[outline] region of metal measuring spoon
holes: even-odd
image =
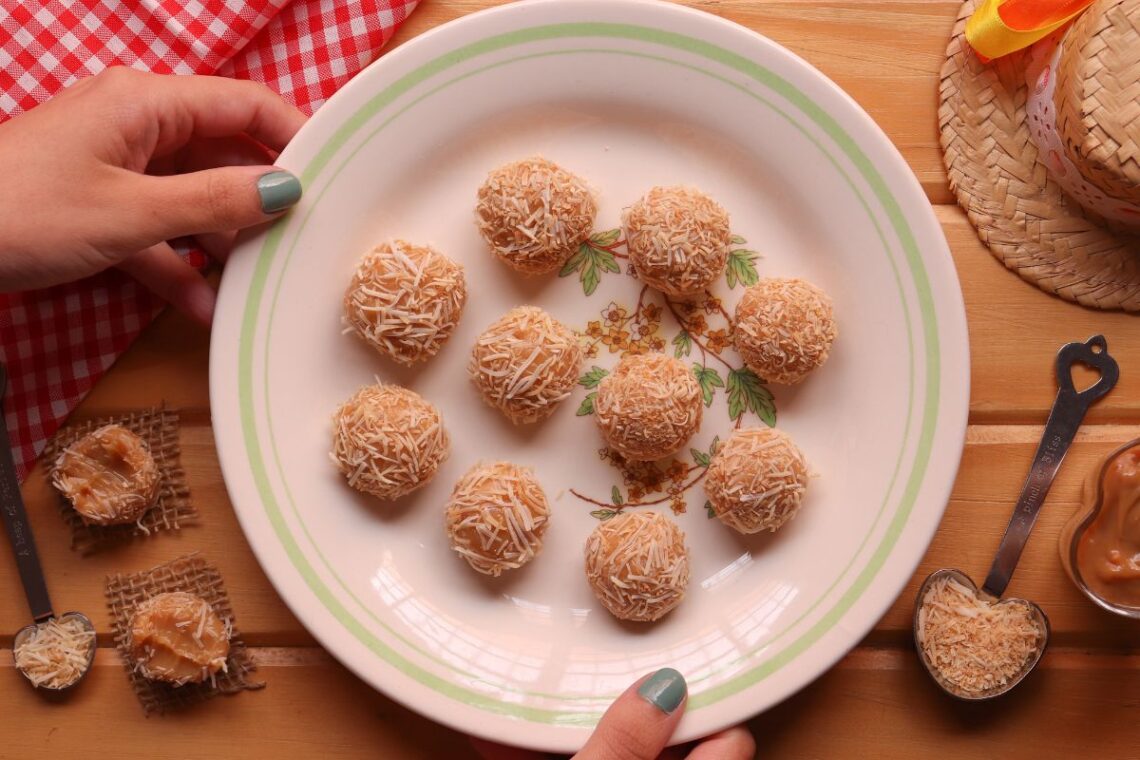
[[[0,511],[13,551],[22,583],[34,622],[20,629],[14,637],[13,657],[27,639],[55,617],[19,487],[6,421],[3,417],[2,403],[0,403]],[[77,619],[85,630],[91,633],[91,643],[82,672],[71,682],[58,686],[41,684],[36,687],[58,693],[67,690],[79,683],[90,669],[95,653],[94,626],[86,616],[77,612],[67,612],[60,616],[60,620]],[[7,375],[5,366],[0,362],[0,401],[7,391]],[[31,677],[16,664],[18,669],[31,683]]]
[[[1057,354],[1056,372],[1059,389],[1028,476],[990,570],[979,593],[977,587],[965,573],[956,569],[940,569],[931,574],[920,587],[916,600],[913,626],[918,656],[924,667],[938,685],[950,695],[963,700],[978,701],[1000,696],[1015,687],[1035,668],[1047,647],[1050,631],[1048,617],[1035,603],[1021,599],[999,600],[1006,589],[1052,483],[1089,407],[1112,389],[1120,376],[1117,362],[1109,355],[1106,340],[1102,335],[1095,335],[1084,343],[1076,342],[1064,345]],[[988,598],[999,604],[1019,604],[1027,606],[1040,629],[1039,646],[1020,672],[1003,685],[981,692],[965,692],[946,680],[936,666],[930,662],[919,640],[919,615],[923,600],[932,584],[946,577],[953,578],[981,598]],[[1100,377],[1096,383],[1080,392],[1073,386],[1072,367],[1080,362],[1099,371]]]

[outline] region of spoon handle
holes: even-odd
[[[1001,597],[1009,582],[1052,483],[1089,407],[1113,388],[1119,377],[1119,365],[1109,354],[1104,335],[1095,335],[1084,343],[1076,342],[1067,344],[1059,350],[1056,361],[1056,371],[1059,389],[1031,468],[982,590],[993,597]],[[1072,379],[1072,367],[1081,362],[1099,371],[1100,377],[1095,384],[1081,391],[1075,389]]]
[[[3,414],[3,404],[0,402],[0,512],[12,546],[18,569],[32,616],[37,623],[53,618],[52,606],[19,486],[6,420]],[[5,395],[7,386],[7,374],[4,365],[0,362],[0,400]]]

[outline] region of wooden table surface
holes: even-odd
[[[1093,312],[1045,295],[1001,267],[980,243],[947,189],[936,133],[938,71],[959,4],[953,0],[695,0],[688,4],[743,24],[778,41],[814,64],[857,99],[902,151],[936,209],[956,261],[968,312],[972,359],[970,423],[960,474],[940,530],[909,587],[861,645],[816,683],[750,723],[763,757],[1063,757],[1140,758],[1136,716],[1140,701],[1140,625],[1101,613],[1076,592],[1059,565],[1056,536],[1077,504],[1082,475],[1107,451],[1140,433],[1140,326],[1126,314]],[[283,605],[259,567],[239,529],[222,482],[211,431],[207,383],[208,333],[169,313],[156,322],[98,385],[74,416],[81,420],[164,403],[181,410],[183,458],[194,500],[203,516],[200,525],[87,558],[74,553],[41,469],[29,476],[24,492],[58,610],[85,610],[102,633],[109,629],[101,582],[106,573],[146,568],[199,548],[221,566],[240,626],[269,687],[263,691],[219,699],[173,717],[144,719],[108,637],[101,633],[94,671],[68,702],[54,705],[33,695],[12,668],[10,651],[0,651],[0,725],[6,726],[0,757],[27,757],[46,750],[57,756],[177,757],[472,757],[464,737],[411,712],[365,686],[324,652]],[[1053,621],[1052,646],[1039,669],[1013,694],[988,706],[960,706],[939,694],[916,663],[911,633],[912,602],[920,579],[936,567],[955,566],[983,578],[1021,485],[1054,394],[1051,361],[1060,343],[1104,332],[1123,372],[1116,390],[1092,410],[1058,478],[1008,592],[1038,601]],[[26,622],[27,612],[6,545],[0,551],[0,647],[11,648],[12,633]],[[495,3],[487,0],[424,0],[393,42],[399,44],[431,27]]]

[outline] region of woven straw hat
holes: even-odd
[[[965,22],[974,9],[974,0],[967,0],[960,10],[941,75],[940,131],[951,188],[983,241],[1004,265],[1044,290],[1091,307],[1140,311],[1140,0],[1097,0],[1074,24],[1029,48],[983,64],[964,39]]]

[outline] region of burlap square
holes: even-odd
[[[147,443],[160,472],[160,486],[158,500],[135,524],[103,526],[85,524],[67,499],[59,495],[60,512],[72,533],[71,548],[87,555],[104,547],[137,537],[153,535],[157,532],[180,529],[182,525],[196,521],[198,514],[190,499],[190,493],[180,459],[178,412],[164,408],[155,408],[118,416],[89,421],[63,428],[50,440],[44,452],[45,474],[50,485],[59,454],[78,439],[105,425],[118,424],[138,435]]]
[[[219,570],[196,552],[145,571],[107,576],[105,592],[110,611],[115,642],[123,659],[129,680],[146,714],[158,714],[204,701],[216,696],[263,688],[265,683],[248,680],[255,667],[235,625],[232,609]],[[139,603],[159,594],[176,591],[191,592],[208,602],[223,621],[230,621],[232,629],[226,672],[219,672],[211,682],[175,686],[147,679],[136,672],[129,658],[129,638],[130,621]]]

